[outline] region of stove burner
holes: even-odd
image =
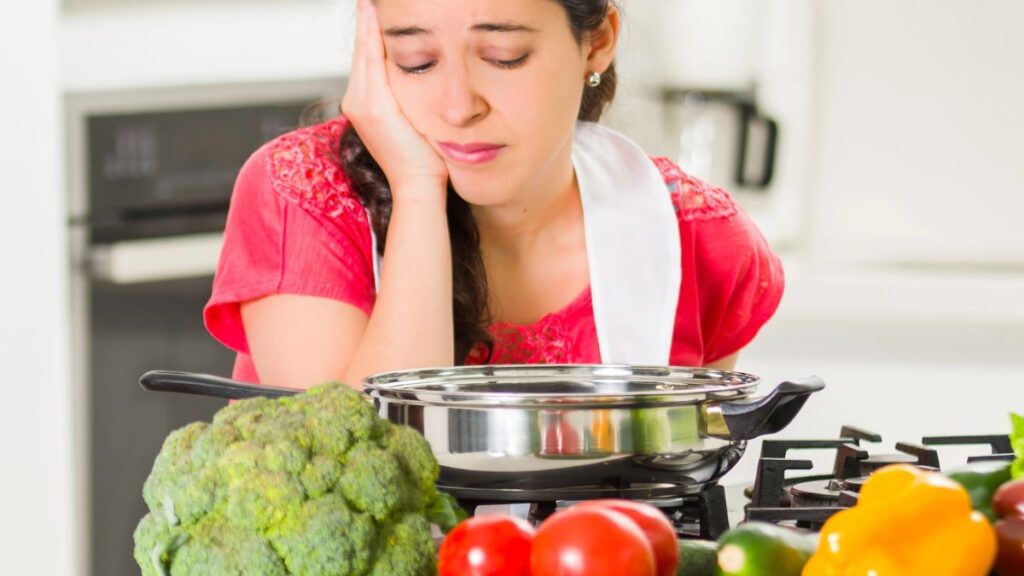
[[[792,486],[789,491],[791,496],[791,507],[813,507],[836,506],[839,494],[843,490],[840,482],[834,479],[829,480],[804,482]]]
[[[844,490],[847,490],[859,494],[867,478],[863,477],[862,478],[848,479],[843,481],[842,485]]]
[[[792,485],[789,490],[790,496],[790,506],[795,508],[820,507],[846,507],[852,504],[844,504],[844,500],[855,502],[860,490],[867,478],[857,478],[841,480],[833,479],[808,481]]]
[[[940,470],[938,451],[931,446],[942,445],[989,445],[993,453],[989,455],[970,457],[968,462],[1013,460],[1008,435],[935,437],[924,437],[921,443],[896,443],[897,454],[870,454],[860,442],[881,442],[881,436],[866,430],[845,425],[837,439],[789,440],[764,440],[754,485],[744,492],[752,500],[746,508],[746,519],[769,521],[817,530],[832,515],[840,510],[854,505],[867,477],[879,468],[892,464],[910,464],[924,469]],[[790,450],[835,448],[836,456],[831,474],[794,477],[786,478],[788,470],[812,470],[812,461],[786,458]]]

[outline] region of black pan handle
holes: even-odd
[[[299,390],[250,384],[216,376],[174,371],[149,371],[139,378],[139,384],[148,391],[175,392],[237,400],[256,397],[278,398],[298,394]]]
[[[731,439],[735,441],[748,440],[781,431],[793,420],[811,394],[824,389],[825,383],[817,376],[810,376],[805,378],[783,382],[765,396],[751,400],[728,402],[707,406],[704,412],[706,431],[708,436]]]

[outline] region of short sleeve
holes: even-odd
[[[693,221],[691,233],[694,269],[700,313],[700,328],[703,345],[703,364],[708,364],[735,353],[750,343],[764,325],[774,314],[779,306],[784,289],[784,274],[780,259],[771,251],[766,240],[745,212],[738,208],[728,217]]]
[[[655,157],[653,161],[661,172],[669,189],[680,227],[682,281],[670,362],[675,365],[694,366],[707,365],[737,352],[749,344],[778,308],[784,289],[784,276],[781,260],[773,253],[761,232],[728,192],[684,172],[667,158]]]
[[[204,310],[204,321],[208,331],[224,345],[242,354],[248,354],[249,349],[240,313],[242,303],[273,294],[291,294],[328,298],[348,303],[369,315],[375,298],[369,226],[362,209],[321,211],[300,200],[311,195],[283,188],[289,182],[282,180],[279,167],[273,155],[281,149],[272,142],[261,148],[249,158],[240,171],[234,187],[220,256],[210,298]],[[315,197],[324,197],[322,189]]]

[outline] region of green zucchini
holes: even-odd
[[[750,522],[740,525],[722,535],[718,542],[716,576],[800,576],[804,566],[816,549],[818,536],[768,523],[756,522]]]
[[[713,541],[685,539],[677,540],[679,553],[679,560],[675,576],[715,576],[717,552],[717,543]]]

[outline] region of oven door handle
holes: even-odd
[[[98,244],[90,247],[86,260],[87,273],[91,279],[115,284],[132,284],[209,276],[215,272],[223,240],[222,233],[210,233],[125,241],[108,244]]]

